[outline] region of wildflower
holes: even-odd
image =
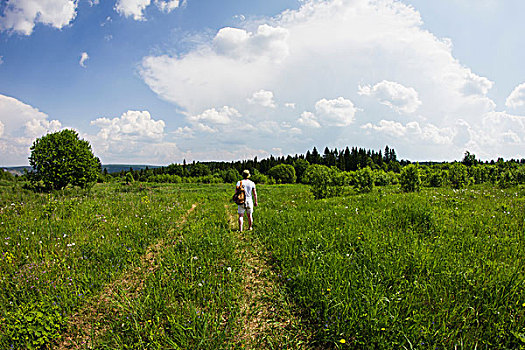
[[[381,331],[385,331],[386,329],[385,328],[381,328]]]
[[[342,340],[341,338],[339,342],[342,344],[345,344],[346,342],[346,341],[343,337]]]

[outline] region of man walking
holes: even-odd
[[[243,229],[243,222],[245,211],[248,219],[249,230],[253,230],[253,210],[254,206],[258,206],[257,196],[255,183],[253,181],[249,180],[250,174],[249,170],[243,170],[243,180],[237,182],[236,187],[243,186],[245,193],[245,203],[238,206],[238,212],[239,216],[238,220],[239,226],[239,230],[242,231]]]

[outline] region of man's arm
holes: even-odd
[[[254,200],[254,206],[258,206],[257,195],[255,187],[254,187],[252,191]]]

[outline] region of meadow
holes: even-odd
[[[415,193],[404,193],[393,185],[360,194],[349,188],[335,198],[315,199],[306,185],[258,185],[260,205],[256,210],[254,231],[236,231],[236,206],[231,202],[232,184],[99,184],[89,191],[66,190],[44,195],[21,189],[17,184],[7,182],[0,184],[0,348],[109,349],[317,349],[321,348],[378,349],[525,349],[524,187],[500,189],[480,184],[467,189],[425,188]]]

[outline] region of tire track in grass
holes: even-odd
[[[159,239],[148,247],[145,253],[140,259],[138,266],[129,269],[122,273],[122,277],[109,283],[92,302],[73,315],[68,324],[66,334],[64,334],[60,342],[55,348],[56,350],[93,348],[94,340],[107,331],[108,325],[102,322],[104,317],[118,312],[114,305],[121,298],[123,293],[127,298],[135,298],[143,288],[143,284],[147,275],[155,272],[158,267],[158,256],[167,244],[164,238],[170,238],[174,231],[178,230],[187,222],[188,216],[196,209],[197,205],[195,202],[189,210],[185,213],[175,227],[168,231],[167,237]]]
[[[292,306],[279,290],[280,286],[276,275],[268,261],[269,254],[254,237],[251,231],[238,231],[237,217],[231,213],[231,207],[226,203],[225,207],[228,213],[230,230],[235,233],[238,240],[237,252],[244,262],[242,269],[243,283],[242,289],[243,293],[240,299],[241,307],[239,325],[240,333],[236,341],[241,347],[249,349],[272,349],[279,348],[307,349],[307,343],[308,337],[302,327],[302,323],[298,315],[293,312]]]

